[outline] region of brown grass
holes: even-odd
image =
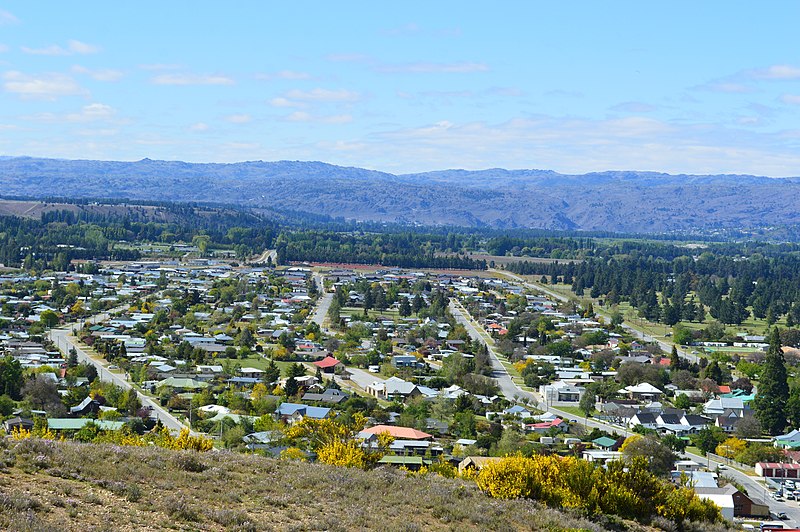
[[[259,456],[224,452],[201,454],[160,449],[31,440],[20,441],[0,440],[0,529],[17,531],[172,530],[526,530],[649,530],[639,525],[605,519],[593,522],[577,515],[546,508],[531,501],[502,501],[488,498],[470,482],[432,476],[411,478],[396,470],[382,469],[368,472],[314,464],[280,461]]]

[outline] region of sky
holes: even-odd
[[[696,174],[752,174],[779,177],[800,175],[800,1],[643,1],[363,2],[172,1],[102,2],[24,1],[0,2],[0,155],[133,161],[143,158],[200,162],[311,160],[399,173],[447,169],[530,168],[576,173],[610,170],[633,170]]]

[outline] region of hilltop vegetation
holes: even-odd
[[[650,529],[637,524],[600,518],[595,523],[571,513],[546,508],[528,500],[495,500],[481,493],[474,483],[431,476],[409,478],[400,471],[385,469],[366,471],[223,452],[205,454],[156,448],[85,444],[28,439],[21,442],[0,439],[0,528],[8,530],[330,530],[375,529],[386,530],[621,530],[642,531]]]

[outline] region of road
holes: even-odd
[[[487,343],[486,338],[471,321],[471,317],[464,307],[453,298],[449,305],[450,311],[458,323],[464,325],[469,335],[486,345],[490,354],[493,370],[492,376],[496,381],[503,395],[509,399],[517,398],[522,400],[527,399],[532,401],[536,404],[545,404],[539,394],[520,389],[500,361],[493,347]],[[766,502],[773,513],[785,512],[790,519],[786,523],[793,524],[800,524],[800,508],[797,504],[793,505],[786,502],[779,502],[764,494],[766,490],[763,483],[730,466],[724,473],[746,488],[749,496],[758,502]],[[586,418],[548,405],[546,410],[561,417],[581,424],[588,429],[596,428],[611,433],[615,432],[626,437],[634,434],[625,427],[615,425],[591,418]],[[702,465],[705,464],[713,471],[719,465],[726,465],[712,459],[691,453],[684,453],[685,457],[693,460]]]
[[[277,255],[276,250],[272,249],[267,249],[260,255],[250,260],[250,262],[254,264],[266,264],[271,257],[273,265],[277,264]]]
[[[90,357],[88,353],[82,349],[76,338],[71,335],[73,328],[77,330],[81,327],[81,323],[68,323],[60,328],[50,330],[49,334],[50,338],[63,353],[68,353],[71,348],[75,349],[79,362],[86,362],[94,365],[97,370],[99,378],[103,381],[110,382],[124,389],[133,389],[131,383],[126,380],[126,376],[114,373],[108,369],[105,360],[100,360]],[[142,393],[138,393],[139,398],[143,406],[151,407],[162,424],[171,430],[179,431],[187,427],[155,401]],[[109,312],[87,319],[85,323],[99,323],[109,318]],[[198,435],[193,430],[192,435]]]
[[[314,273],[313,275],[319,290],[322,295],[317,302],[316,307],[310,316],[310,320],[319,325],[322,329],[322,325],[328,313],[334,294],[324,290],[324,284],[322,275],[318,273]]]
[[[503,395],[510,400],[517,398],[523,400],[527,399],[539,404],[539,399],[536,394],[520,389],[513,381],[511,376],[501,362],[493,346],[486,339],[486,338],[470,320],[471,316],[455,298],[451,298],[449,304],[449,310],[459,324],[463,325],[472,339],[477,340],[486,345],[489,353],[492,367],[492,376],[496,381]]]

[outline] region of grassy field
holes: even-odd
[[[185,451],[35,440],[15,441],[3,438],[0,443],[0,529],[20,531],[163,530],[332,530],[513,530],[584,531],[620,530],[643,531],[652,529],[633,523],[608,523],[602,517],[589,520],[575,514],[547,508],[531,501],[491,499],[479,491],[473,482],[432,476],[410,477],[398,470],[381,468],[370,472],[329,466],[279,460],[222,451],[201,454]]]
[[[396,309],[392,309],[380,310],[372,309],[367,312],[368,317],[372,319],[380,316],[384,316],[393,320],[400,319],[399,311]],[[363,317],[363,308],[353,307],[343,307],[340,311],[340,317],[348,316]],[[415,317],[413,315],[408,317],[410,318]]]

